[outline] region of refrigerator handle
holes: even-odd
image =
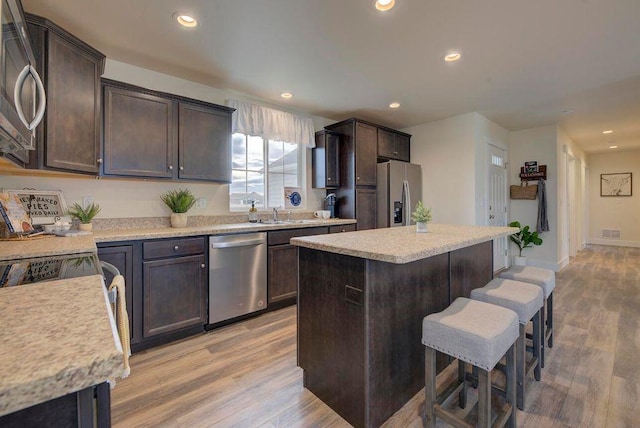
[[[403,197],[405,216],[404,220],[403,225],[407,226],[410,225],[411,220],[411,206],[412,208],[411,199],[410,188],[408,180],[403,180]]]

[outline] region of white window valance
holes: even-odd
[[[232,132],[241,133],[247,135],[256,136],[275,141],[279,141],[304,145],[310,148],[315,147],[314,131],[314,127],[312,119],[248,102],[236,100],[227,100],[228,106],[237,109],[233,114],[232,125]]]

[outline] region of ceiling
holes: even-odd
[[[385,13],[373,9],[373,0],[108,0],[22,0],[26,11],[47,17],[113,59],[217,87],[233,89],[302,112],[339,120],[354,116],[400,129],[472,111],[476,111],[510,131],[557,123],[587,152],[607,151],[611,140],[622,150],[640,149],[640,3],[636,0],[546,0],[531,1],[495,0],[488,1],[396,0],[396,7]],[[181,28],[171,17],[175,11],[193,12],[200,23],[196,29]],[[462,60],[446,64],[442,58],[451,48],[462,51]],[[294,93],[294,98],[285,101],[278,95],[285,90]],[[396,111],[387,107],[393,100],[402,104]],[[614,129],[614,134],[602,135],[605,129]]]

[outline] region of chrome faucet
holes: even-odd
[[[273,210],[273,221],[276,222],[278,221],[278,208],[280,207],[274,207]]]

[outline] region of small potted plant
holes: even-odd
[[[416,203],[416,208],[412,215],[411,219],[416,223],[416,232],[425,233],[427,232],[427,224],[431,219],[431,208],[425,208],[421,200]]]
[[[79,203],[74,203],[72,207],[68,209],[67,213],[73,218],[79,220],[79,224],[78,228],[82,231],[92,231],[92,220],[101,210],[101,206],[92,202],[83,208]]]
[[[538,235],[537,231],[531,232],[529,226],[522,227],[518,221],[510,222],[509,227],[515,227],[520,229],[519,232],[510,235],[510,240],[516,244],[519,250],[519,255],[514,257],[514,265],[521,266],[527,266],[526,257],[522,256],[522,252],[525,248],[529,248],[533,245],[539,246],[544,242]]]
[[[176,228],[181,227],[186,227],[188,219],[187,213],[191,207],[192,208],[196,201],[195,196],[187,189],[181,189],[169,191],[161,195],[161,200],[172,210],[171,219],[171,226]]]

